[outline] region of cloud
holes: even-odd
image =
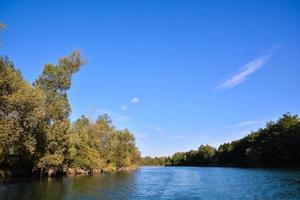
[[[113,121],[126,121],[130,119],[130,117],[126,115],[122,115],[109,110],[101,109],[97,109],[95,113],[96,115],[100,115],[107,114],[111,117]]]
[[[161,128],[150,126],[152,127],[147,127],[157,132],[161,132],[160,133],[164,132]]]
[[[218,89],[223,90],[227,90],[235,87],[247,79],[249,75],[250,75],[259,69],[270,59],[271,55],[269,52],[268,54],[264,55],[253,60],[242,67],[239,72],[218,86]]]
[[[138,101],[140,101],[138,97],[134,97],[131,101],[131,103],[136,104],[140,102]]]
[[[147,137],[147,135],[145,134],[135,134],[135,138],[140,139],[146,139]]]
[[[170,139],[180,139],[185,138],[188,136],[181,134],[177,134],[179,135],[166,135],[163,137]]]
[[[112,117],[112,119],[114,119],[118,121],[124,121],[129,120],[130,117],[125,115],[118,114],[113,112],[107,112],[108,115]]]
[[[241,122],[235,125],[234,127],[243,127],[248,126],[257,125],[263,122],[261,121],[245,121]]]
[[[128,107],[125,105],[121,105],[120,108],[120,110],[124,112],[128,110]]]
[[[250,127],[254,128],[261,125],[264,125],[262,124],[266,122],[263,120],[259,120],[261,121],[257,120],[256,121],[254,120],[250,120],[248,121],[243,121],[233,125],[231,125],[224,127],[225,129],[240,128],[250,128],[248,127],[252,128]]]

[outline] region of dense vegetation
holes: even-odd
[[[187,152],[176,153],[171,157],[165,158],[165,165],[170,166],[233,166],[256,167],[262,166],[267,167],[275,167],[300,166],[300,121],[297,115],[292,115],[288,113],[282,116],[277,122],[271,122],[267,123],[266,127],[258,130],[239,140],[223,144],[217,149],[214,148],[208,145],[205,146],[201,145],[197,151],[192,150]]]
[[[152,166],[150,165],[157,166],[163,166],[167,163],[165,163],[166,159],[166,157],[156,157],[144,156],[146,157],[142,157],[140,163],[141,165],[146,166]]]
[[[79,70],[83,63],[82,59],[79,52],[75,51],[70,55],[60,59],[57,65],[49,64],[45,65],[42,73],[32,86],[22,78],[20,71],[16,70],[12,62],[6,57],[0,57],[0,169],[9,170],[13,170],[20,173],[32,171],[50,175],[65,172],[72,168],[74,172],[81,170],[90,173],[101,169],[114,170],[137,165],[140,158],[140,154],[135,144],[135,137],[127,130],[117,130],[112,124],[111,120],[107,115],[99,116],[95,122],[83,116],[71,124],[69,117],[71,113],[71,109],[68,99],[67,91],[70,89],[73,75]]]

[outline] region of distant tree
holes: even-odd
[[[230,143],[225,143],[221,145],[220,145],[218,149],[217,156],[219,165],[220,164],[232,164],[231,156],[231,152],[233,149],[233,145]]]
[[[228,165],[249,167],[262,166],[270,167],[287,166],[300,166],[300,121],[298,116],[286,113],[276,122],[268,122],[265,128],[259,129],[258,131],[252,132],[244,138],[229,143],[221,144],[217,151],[214,148],[207,145],[205,146],[201,145],[197,151],[193,151],[176,153],[171,157],[166,159],[166,165],[188,165],[192,166],[196,165],[199,166],[212,164],[221,166]]]
[[[140,164],[143,165],[149,165],[158,166],[162,166],[166,165],[166,157],[154,157],[146,156],[142,158],[141,159]]]
[[[213,158],[217,151],[215,148],[208,145],[201,145],[198,150],[197,153],[197,164],[200,165],[207,165],[213,162]]]

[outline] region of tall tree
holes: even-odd
[[[83,63],[80,53],[77,51],[75,51],[68,56],[60,59],[58,65],[49,64],[45,65],[43,72],[37,80],[35,84],[38,88],[40,88],[45,92],[46,96],[46,100],[45,109],[47,110],[46,115],[45,125],[46,139],[46,145],[45,154],[40,160],[38,166],[42,168],[47,168],[62,169],[64,163],[65,155],[67,154],[68,146],[68,142],[70,131],[70,123],[69,118],[71,111],[70,105],[68,101],[67,92],[70,88],[72,80],[72,75],[79,70]]]

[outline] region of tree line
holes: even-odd
[[[165,164],[166,157],[156,157],[144,156],[146,157],[142,157],[140,163],[141,165],[146,166],[152,166],[150,165],[157,166],[164,166]]]
[[[140,157],[140,153],[135,144],[135,137],[127,130],[119,130],[114,127],[111,120],[107,115],[99,116],[96,121],[91,120],[83,116],[71,123],[70,119],[71,109],[68,99],[67,91],[71,88],[72,77],[81,67],[84,63],[79,51],[75,51],[68,56],[64,57],[59,60],[57,65],[49,64],[45,65],[41,74],[32,85],[24,80],[20,71],[15,68],[11,60],[3,56],[0,57],[0,169],[15,171],[16,173],[35,172],[51,175],[66,172],[71,169],[91,173],[97,170],[103,169],[108,170],[115,170],[138,165]]]
[[[186,152],[178,152],[169,157],[162,157],[156,158],[146,157],[142,158],[142,164],[151,165],[180,166],[225,166],[248,167],[300,167],[300,121],[298,116],[286,113],[275,122],[268,122],[265,128],[262,128],[254,132],[252,132],[242,139],[220,145],[218,149],[208,145],[201,145],[197,150],[193,150]]]

